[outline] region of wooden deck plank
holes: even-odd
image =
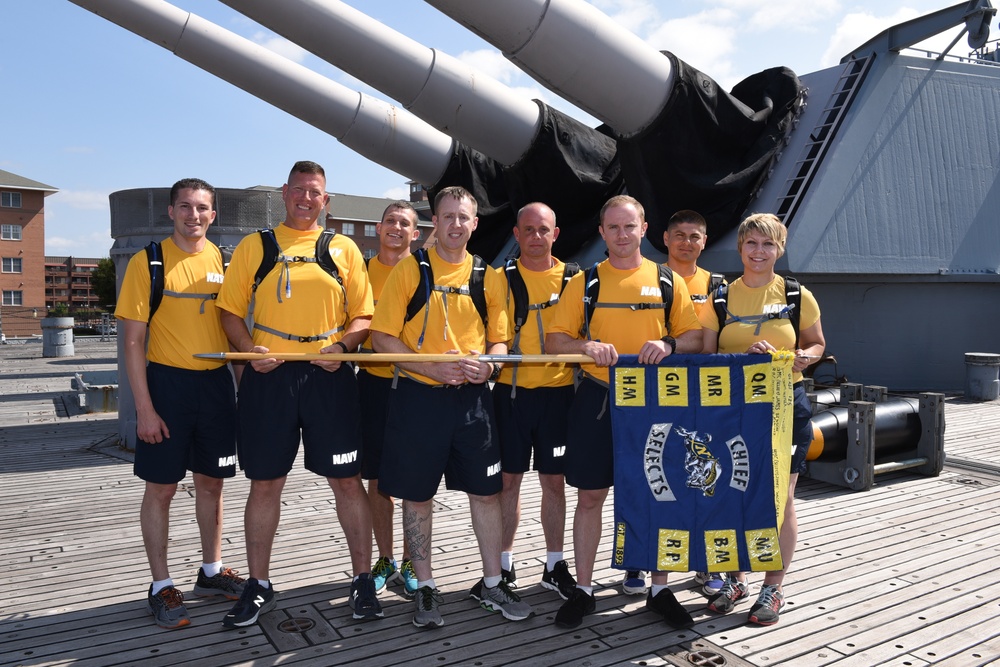
[[[538,518],[540,490],[533,474],[525,477],[522,520],[515,553],[522,595],[537,610],[534,619],[514,624],[481,610],[466,594],[482,572],[463,494],[441,492],[435,511],[434,575],[444,594],[445,628],[427,633],[411,626],[412,603],[392,588],[380,596],[387,618],[373,623],[354,622],[346,605],[351,562],[336,518],[334,496],[325,481],[296,468],[287,484],[272,569],[279,595],[278,609],[253,628],[225,632],[219,622],[232,603],[219,599],[190,599],[192,626],[172,633],[152,625],[141,592],[149,584],[137,518],[142,489],[128,461],[101,453],[118,429],[112,415],[82,415],[66,409],[71,370],[113,368],[114,350],[82,347],[77,358],[58,360],[32,358],[29,351],[0,349],[0,573],[3,609],[0,619],[0,665],[254,665],[405,664],[424,665],[569,665],[680,664],[694,645],[726,654],[732,665],[974,665],[995,663],[1000,653],[1000,605],[976,584],[994,567],[1000,547],[1000,405],[946,400],[946,452],[963,466],[949,467],[936,479],[900,472],[878,477],[871,492],[853,493],[807,479],[800,480],[796,504],[800,520],[799,550],[786,580],[788,605],[779,625],[764,629],[744,625],[748,602],[726,617],[710,613],[688,572],[670,574],[671,588],[697,621],[692,629],[676,633],[644,609],[644,598],[619,593],[621,573],[611,567],[611,540],[602,541],[595,570],[598,611],[572,632],[551,623],[562,600],[537,585],[544,562],[544,542]],[[191,478],[187,478],[172,506],[170,566],[179,587],[190,591],[200,561]],[[241,511],[250,485],[240,476],[227,482],[224,555],[227,565],[246,570]],[[317,625],[306,634],[281,633],[277,624],[288,618],[310,619]],[[571,525],[567,524],[567,556],[571,558]],[[567,493],[570,517],[576,495]],[[396,536],[402,535],[396,511]]]

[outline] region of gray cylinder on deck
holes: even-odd
[[[74,318],[70,317],[49,317],[41,319],[41,327],[43,335],[43,357],[69,357],[74,356],[75,352],[73,337]]]
[[[997,399],[1000,395],[1000,354],[975,352],[977,353],[965,353],[966,374],[965,397],[971,400],[988,401]]]
[[[111,232],[115,240],[111,250],[111,257],[115,265],[118,293],[130,258],[152,241],[161,241],[172,234],[173,224],[167,213],[170,187],[124,190],[110,194]],[[262,189],[256,190],[216,188],[216,219],[209,229],[208,238],[218,246],[233,248],[247,234],[263,228],[276,226],[284,219],[285,209],[279,190]],[[119,415],[119,435],[121,443],[129,449],[134,449],[136,437],[136,420],[134,400],[131,393],[124,361],[124,336],[118,335]]]

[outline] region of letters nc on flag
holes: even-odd
[[[612,565],[619,569],[637,570],[729,572],[779,570],[783,567],[777,540],[785,505],[790,461],[792,416],[791,353],[779,352],[772,355],[671,355],[658,366],[638,364],[636,355],[622,356],[612,371],[609,397],[615,453],[615,529]]]

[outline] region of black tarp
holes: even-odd
[[[773,68],[748,77],[727,94],[712,79],[665,51],[675,69],[675,81],[672,93],[659,116],[646,130],[634,136],[619,138],[618,153],[628,192],[643,204],[649,226],[648,238],[654,246],[664,251],[663,232],[670,216],[680,209],[693,209],[703,214],[708,222],[709,242],[719,240],[728,231],[738,225],[756,189],[764,178],[794,116],[803,88],[797,76],[788,68]]]
[[[479,225],[469,244],[469,250],[491,261],[500,251],[511,233],[517,212],[523,205],[535,201],[544,202],[556,212],[560,235],[554,248],[554,255],[563,258],[571,257],[590,239],[596,235],[599,209],[607,199],[623,191],[623,179],[616,157],[616,141],[598,130],[589,127],[538,101],[541,111],[540,128],[527,153],[515,164],[504,167],[474,149],[458,144],[445,174],[428,190],[431,201],[442,188],[460,184],[475,196],[479,205]]]

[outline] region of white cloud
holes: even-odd
[[[409,187],[405,185],[404,186],[394,187],[383,192],[382,196],[389,199],[398,200],[408,200],[409,196]]]
[[[90,191],[61,190],[52,197],[58,197],[58,202],[61,206],[79,210],[104,211],[109,211],[109,192]]]
[[[670,51],[682,60],[713,78],[726,88],[730,87],[728,80],[733,77],[735,69],[732,60],[735,49],[737,14],[728,10],[714,10],[664,22],[650,34],[646,41],[656,49]]]
[[[95,148],[88,146],[68,146],[64,148],[65,153],[76,154],[92,154],[96,152]]]
[[[474,51],[465,51],[457,56],[458,60],[505,84],[509,84],[517,78],[524,76],[520,69],[512,63],[498,51],[493,49],[482,49]]]
[[[660,14],[655,4],[647,0],[592,0],[592,4],[628,30],[636,34],[641,35],[648,31],[650,25],[658,23],[660,19]]]
[[[757,31],[779,30],[783,32],[809,30],[818,23],[831,18],[841,11],[841,3],[837,0],[812,0],[806,3],[799,0],[717,0],[719,5],[741,15],[740,23],[750,30]]]
[[[60,255],[80,257],[95,257],[99,258],[109,256],[110,250],[113,243],[109,228],[82,233],[71,237],[46,235],[45,242],[45,255]]]
[[[267,32],[259,31],[252,36],[252,41],[275,53],[291,60],[297,63],[302,63],[309,54],[306,50],[294,43],[282,37]]]
[[[918,11],[908,8],[902,8],[891,15],[885,16],[875,16],[867,12],[847,14],[838,24],[820,61],[821,67],[828,67],[837,64],[843,56],[864,43],[882,31],[899,23],[910,20],[919,15]]]

